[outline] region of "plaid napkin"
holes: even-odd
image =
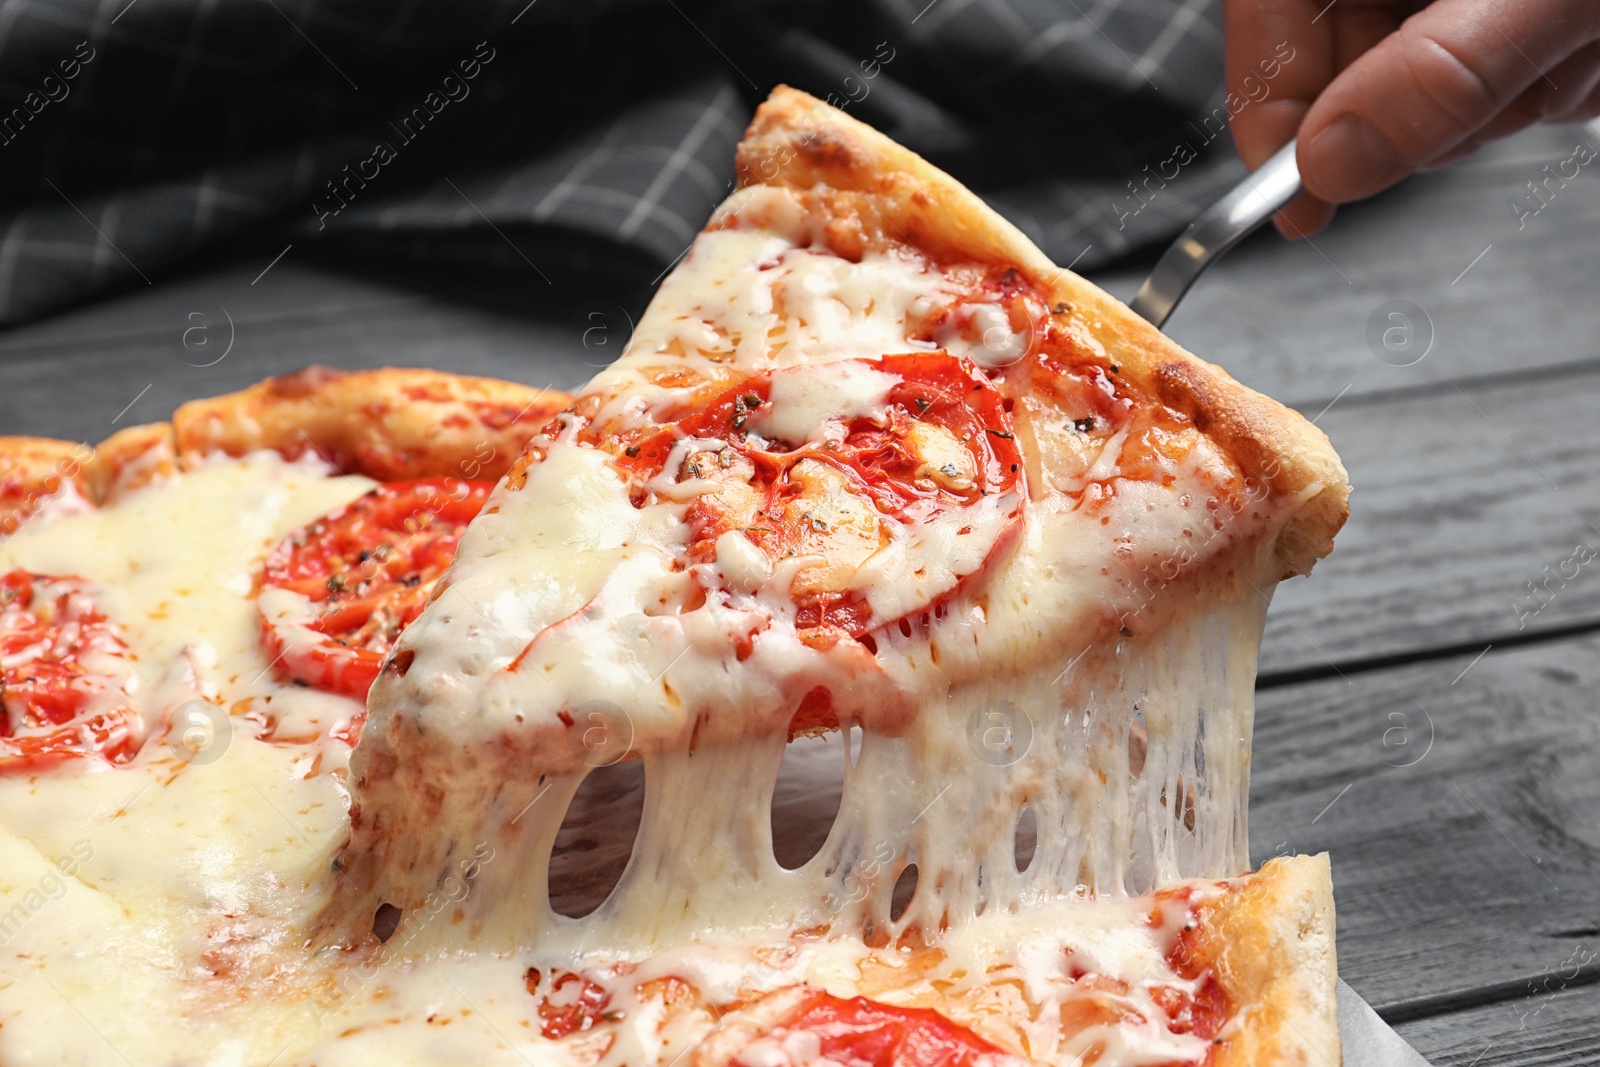
[[[805,89],[870,122],[971,185],[1060,262],[1083,270],[1170,236],[1242,174],[1223,130],[1220,17],[1215,0],[479,0],[375,2],[316,0],[0,0],[0,323],[15,323],[99,294],[144,285],[195,259],[275,246],[378,264],[469,265],[527,279],[531,299],[569,300],[603,281],[642,293],[678,258],[733,180],[733,149],[756,103],[779,81]]]

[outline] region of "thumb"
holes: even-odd
[[[1329,203],[1343,203],[1372,195],[1465,141],[1600,30],[1600,5],[1580,0],[1438,0],[1412,17],[1345,69],[1318,98],[1300,127],[1298,160],[1307,189]]]

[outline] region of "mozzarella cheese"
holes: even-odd
[[[308,888],[320,882],[346,824],[346,799],[332,771],[346,759],[338,743],[273,744],[256,736],[268,729],[279,738],[315,738],[360,711],[353,701],[278,683],[261,648],[253,588],[265,554],[285,533],[358,496],[372,483],[357,477],[333,477],[319,464],[260,453],[243,460],[222,459],[136,492],[111,507],[40,516],[0,546],[0,569],[83,577],[100,587],[99,607],[127,638],[133,666],[130,698],[150,734],[140,758],[118,770],[73,764],[38,776],[0,775],[0,1045],[0,1061],[20,1063],[103,1062],[119,1051],[134,1063],[182,1063],[198,1048],[218,1048],[216,1062],[264,1062],[275,1051],[229,1029],[203,1025],[210,1000],[237,1001],[233,976],[271,971],[257,964],[289,946]]]

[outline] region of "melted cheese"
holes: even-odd
[[[270,676],[260,645],[254,591],[263,555],[288,531],[360,495],[373,483],[358,477],[328,478],[326,469],[314,462],[286,463],[273,454],[258,454],[243,462],[215,461],[152,489],[135,492],[110,509],[82,509],[31,524],[0,546],[0,573],[18,567],[48,575],[79,575],[100,586],[102,611],[129,637],[136,669],[135,696],[160,688],[173,673],[194,675],[188,696],[228,705],[255,697],[263,707],[282,690]],[[272,708],[279,730],[291,736],[309,736],[355,710],[348,701],[304,691],[282,712]],[[169,691],[144,710],[147,724],[159,733],[172,704]]]
[[[894,376],[858,363],[844,362],[834,369],[825,364],[798,367],[789,373],[774,375],[770,399],[750,420],[752,429],[763,436],[796,443],[843,437],[841,424],[859,418],[881,418],[889,392],[898,382]]]
[[[133,493],[113,507],[42,515],[0,546],[0,573],[19,566],[44,575],[79,575],[101,586],[99,606],[126,637],[133,659],[132,700],[150,734],[140,757],[121,769],[74,765],[33,777],[0,775],[0,1060],[10,1063],[104,1062],[118,1052],[139,1065],[185,1062],[197,1047],[218,1049],[216,1062],[264,1062],[275,1052],[261,1040],[205,1023],[213,1001],[236,1001],[232,976],[268,974],[282,963],[261,964],[289,947],[309,889],[325,877],[327,858],[346,832],[345,796],[331,771],[344,760],[340,743],[270,744],[254,736],[269,716],[279,735],[314,737],[359,710],[350,700],[278,683],[260,646],[253,586],[266,552],[290,530],[356,497],[372,483],[360,478],[331,478],[322,466],[265,455],[215,462]]]

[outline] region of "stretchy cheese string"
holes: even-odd
[[[633,856],[614,892],[599,909],[579,919],[558,915],[548,905],[548,863],[557,832],[586,771],[514,783],[482,779],[481,794],[451,807],[468,815],[471,825],[430,824],[411,852],[389,857],[385,878],[346,915],[359,933],[382,901],[417,903],[434,893],[474,849],[489,843],[497,859],[478,871],[461,922],[431,927],[413,946],[444,947],[463,936],[477,946],[611,949],[631,955],[698,937],[744,934],[753,928],[850,930],[881,944],[914,927],[928,934],[984,914],[1072,894],[1135,895],[1182,879],[1229,877],[1248,868],[1246,800],[1256,652],[1266,601],[1246,585],[1229,600],[1176,619],[1153,635],[1089,651],[1057,677],[999,671],[926,702],[909,728],[896,737],[864,730],[854,763],[847,758],[840,808],[824,848],[797,871],[784,870],[773,856],[770,809],[785,742],[783,734],[646,755],[644,807]],[[1025,805],[1035,813],[1038,844],[1026,871],[1017,872],[1013,854],[1018,819]],[[918,867],[917,891],[903,916],[890,921],[891,892],[902,869]],[[1143,765],[1135,774],[1128,754],[1137,711],[1149,735]]]

